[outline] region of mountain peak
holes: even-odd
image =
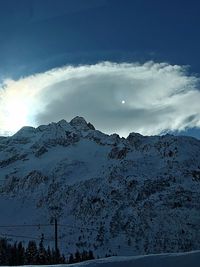
[[[200,141],[189,137],[157,136],[143,136],[137,133],[132,133],[126,138],[121,138],[116,134],[108,135],[96,130],[82,117],[77,116],[69,122],[63,120],[34,128],[30,127],[24,127],[15,135],[6,139],[0,137],[0,204],[1,224],[10,225],[13,221],[20,225],[51,223],[55,215],[63,227],[60,227],[60,242],[65,245],[65,252],[95,248],[96,254],[101,256],[109,253],[121,255],[132,253],[137,254],[192,250],[200,248],[200,239],[196,239],[200,218],[199,210],[200,188]],[[18,229],[18,236],[23,236],[25,230],[27,236],[33,235],[32,229],[28,228]],[[35,236],[40,236],[45,229],[39,227],[33,231]],[[48,241],[51,237],[51,227],[46,227],[45,232]],[[16,230],[15,226],[9,233],[14,236]],[[63,225],[69,225],[69,233]]]
[[[95,127],[89,122],[88,124],[86,121],[83,117],[77,116],[71,120],[69,124],[74,127],[79,128],[86,130],[92,129],[90,130],[95,130]]]
[[[13,135],[14,138],[25,137],[30,137],[35,134],[36,130],[34,127],[26,126],[23,127],[17,132]]]

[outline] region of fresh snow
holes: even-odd
[[[158,136],[143,136],[133,132],[126,138],[120,138],[117,134],[107,135],[97,130],[82,118],[78,116],[69,123],[64,120],[35,128],[31,127],[24,127],[12,137],[0,137],[0,226],[6,226],[0,229],[0,234],[11,239],[11,241],[22,240],[26,243],[30,235],[38,240],[43,232],[45,239],[45,245],[53,246],[53,223],[55,216],[59,223],[59,247],[63,253],[68,254],[80,250],[92,250],[95,256],[116,255],[135,255],[168,252],[182,252],[200,249],[200,230],[199,226],[200,218],[200,141],[190,137],[178,137],[170,135]],[[17,227],[17,225],[24,225],[24,227]],[[25,239],[19,236],[28,236]],[[27,227],[31,224],[36,226]],[[5,228],[10,225],[16,226]]]
[[[47,267],[49,266],[66,267],[72,266],[73,267],[199,267],[200,257],[200,251],[192,251],[194,252],[186,253],[179,253],[161,254],[147,255],[143,256],[121,257],[113,257],[89,261],[75,264],[51,265],[45,265]],[[38,267],[45,266],[43,265],[34,265]],[[27,267],[29,266],[31,265],[27,265]],[[26,265],[22,266],[25,267]]]
[[[143,256],[123,257],[114,257],[86,262],[78,264],[74,264],[71,266],[83,267],[81,266],[88,267],[199,267],[200,257],[200,251],[195,251],[197,252],[183,253],[177,253],[150,255]],[[64,266],[68,266],[70,265],[66,265]]]

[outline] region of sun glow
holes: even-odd
[[[20,81],[8,80],[4,81],[4,84],[0,85],[0,135],[11,135],[15,133],[19,130],[24,126],[34,126],[33,114],[35,110],[37,110],[36,100],[37,98],[35,95],[36,90],[34,91],[32,87],[30,82],[25,79],[18,80]]]
[[[30,124],[29,115],[29,108],[28,101],[24,98],[22,98],[18,96],[12,96],[14,97],[10,97],[9,100],[5,103],[4,108],[4,113],[5,115],[3,125],[4,123],[4,128],[7,129],[7,133],[9,134],[13,134],[19,130],[22,127]]]
[[[109,62],[100,63],[95,65],[67,66],[32,75],[32,76],[23,77],[18,80],[9,79],[3,80],[0,84],[0,135],[12,134],[24,126],[37,126],[61,119],[70,120],[73,116],[80,115],[89,120],[94,121],[99,128],[108,133],[116,132],[123,136],[127,136],[129,132],[135,131],[147,135],[153,135],[162,133],[168,131],[182,131],[188,128],[200,127],[200,105],[199,78],[189,75],[182,66],[172,65],[165,63],[156,63],[152,61],[143,64],[135,63],[125,63],[121,64]]]
[[[6,118],[5,119],[5,128],[9,130],[10,133],[14,133],[17,131],[22,127],[29,124],[29,114],[28,105],[25,100],[20,99],[16,99],[13,98],[6,104],[5,109]]]

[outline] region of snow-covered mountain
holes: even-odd
[[[31,237],[38,239],[43,232],[47,243],[53,246],[54,228],[51,224],[56,216],[58,221],[59,241],[59,247],[64,253],[73,252],[77,249],[93,250],[95,255],[103,256],[107,254],[128,255],[152,253],[187,251],[199,249],[200,243],[200,141],[190,137],[185,137],[168,135],[147,137],[133,132],[126,138],[120,138],[117,134],[107,135],[95,129],[91,123],[87,123],[82,117],[76,117],[69,123],[64,120],[35,128],[31,127],[25,127],[11,137],[0,137],[0,235],[8,237],[14,240],[27,240]]]

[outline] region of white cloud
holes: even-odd
[[[23,78],[19,80],[5,80],[0,88],[0,133],[14,132],[24,125],[37,125],[62,119],[71,120],[74,116],[79,115],[84,117],[102,131],[109,133],[117,132],[121,135],[126,136],[130,132],[139,132],[143,134],[158,134],[167,131],[178,131],[193,127],[200,127],[200,91],[198,90],[199,78],[189,75],[184,67],[165,63],[148,62],[144,64],[135,63],[129,64],[125,63],[121,64],[105,62],[93,65],[69,66],[50,70],[50,71]]]

